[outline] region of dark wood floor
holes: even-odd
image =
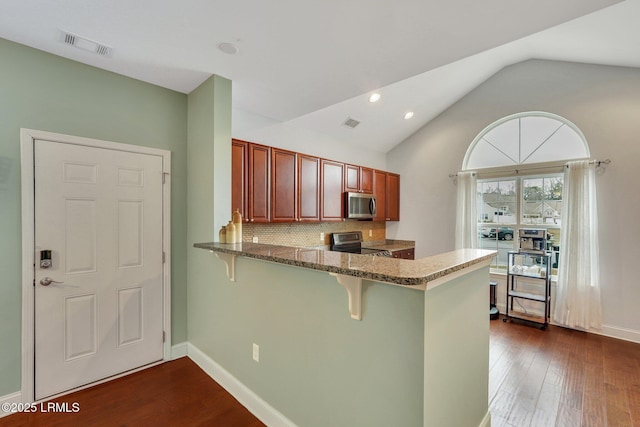
[[[517,323],[505,323],[497,320],[491,322],[489,401],[493,427],[562,426],[588,426],[601,427],[640,426],[640,345],[556,327],[544,331]],[[80,411],[74,414],[41,413],[12,415],[0,419],[0,427],[30,426],[62,427],[71,426],[194,426],[257,427],[263,425],[230,395],[187,358],[183,358],[60,398],[56,402],[79,403]]]
[[[552,326],[546,331],[516,323],[506,323],[496,320],[491,322],[489,398],[492,418],[492,427],[511,426],[516,427],[539,426],[590,426],[599,427],[640,426],[640,345],[623,341]]]
[[[74,413],[53,413],[15,414],[0,419],[0,427],[28,426],[33,427],[93,427],[186,426],[256,427],[265,426],[236,400],[187,357],[154,367],[84,390],[54,400],[58,402],[68,402],[70,409],[73,402],[79,403],[80,412]]]

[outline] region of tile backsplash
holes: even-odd
[[[247,242],[251,242],[254,236],[258,237],[259,243],[272,244],[291,246],[311,246],[330,245],[330,234],[334,232],[362,231],[364,241],[374,241],[385,240],[386,236],[386,229],[385,222],[362,221],[346,220],[348,221],[336,222],[308,223],[281,223],[255,224],[243,223],[243,241]],[[324,240],[320,240],[320,233],[324,233]],[[372,237],[368,236],[371,229]]]

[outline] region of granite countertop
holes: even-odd
[[[362,248],[379,249],[393,251],[411,249],[415,249],[415,241],[403,240],[385,239],[387,240],[373,241],[366,241],[362,242]]]
[[[252,258],[289,265],[358,277],[365,279],[424,290],[428,287],[430,282],[448,275],[465,268],[491,259],[496,255],[496,251],[476,249],[463,249],[427,257],[416,260],[408,260],[337,252],[314,248],[304,248],[244,242],[235,244],[210,243],[195,243],[194,247],[207,250]]]

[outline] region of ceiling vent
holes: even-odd
[[[70,45],[79,49],[94,53],[103,56],[110,56],[112,52],[112,48],[103,44],[93,41],[65,31],[60,31],[60,39],[64,44]]]
[[[354,128],[360,124],[360,121],[357,120],[350,117],[348,117],[343,124],[344,125],[351,128]]]

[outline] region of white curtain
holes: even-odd
[[[475,172],[459,172],[457,175],[457,201],[456,218],[455,249],[470,248],[477,248],[477,181]]]
[[[560,243],[560,255],[554,319],[557,323],[573,328],[585,329],[601,329],[601,313],[599,271],[598,227],[595,180],[595,165],[587,161],[574,161],[567,164],[564,177],[562,220],[562,229]]]

